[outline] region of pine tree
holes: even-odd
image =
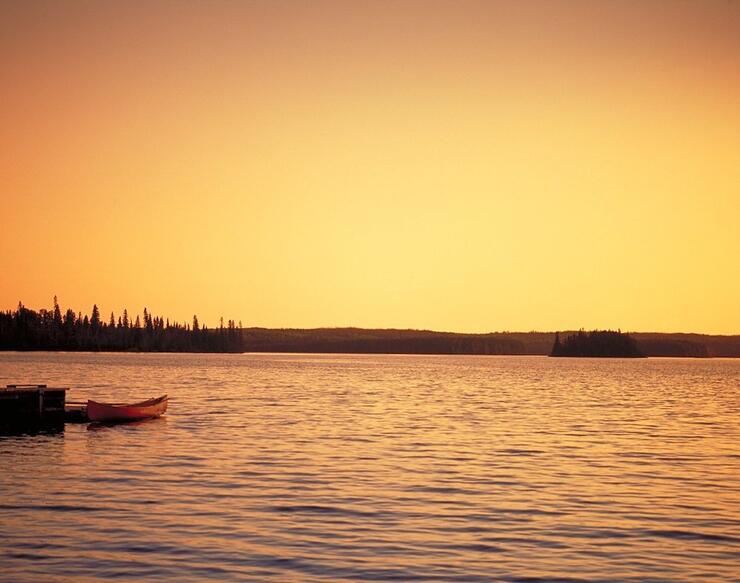
[[[148,312],[146,306],[144,309],[144,324],[148,332],[151,332],[153,328],[152,320],[151,316]]]
[[[53,319],[54,327],[58,329],[62,327],[62,317],[60,308],[57,297],[55,294],[53,301],[54,302]]]
[[[101,321],[100,320],[100,314],[97,304],[93,304],[92,315],[90,319],[90,324],[91,328],[95,331],[99,329]]]

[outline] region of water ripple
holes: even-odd
[[[489,357],[344,355],[4,354],[0,354],[0,383],[43,377],[48,383],[74,386],[73,399],[125,400],[168,392],[173,400],[164,419],[127,426],[69,426],[62,432],[0,438],[0,579],[14,582],[99,580],[380,581],[643,582],[736,580],[740,541],[740,362],[725,360],[557,360],[535,357]]]

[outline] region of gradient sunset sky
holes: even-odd
[[[88,312],[95,301],[104,313],[148,309],[181,320],[198,317],[213,326],[220,316],[269,327],[360,326],[472,331],[621,327],[629,330],[740,333],[740,1],[363,1],[332,2],[0,2],[0,309],[49,307],[55,293],[63,306]]]

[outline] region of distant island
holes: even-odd
[[[643,358],[647,355],[641,351],[636,341],[629,335],[620,331],[604,330],[596,330],[588,332],[581,330],[575,334],[569,335],[561,342],[559,333],[556,333],[554,344],[550,353],[550,357],[610,357],[633,358]]]
[[[178,322],[153,314],[145,308],[142,315],[132,314],[125,310],[117,316],[112,313],[105,319],[95,304],[89,316],[70,309],[62,310],[56,298],[49,309],[32,310],[19,303],[17,309],[0,312],[0,350],[32,351],[209,352],[235,353],[250,352],[482,355],[551,355],[557,340],[564,347],[569,336],[578,336],[579,331],[543,332],[497,332],[473,334],[406,329],[316,328],[312,329],[274,329],[242,326],[241,322],[220,319],[216,327],[208,327],[195,316],[188,322]],[[643,355],[673,357],[740,357],[740,335],[714,335],[683,333],[640,333],[631,332],[629,336]]]

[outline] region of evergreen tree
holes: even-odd
[[[62,326],[62,318],[61,311],[56,294],[53,299],[54,306],[53,313],[53,317],[54,327],[59,330]]]
[[[642,352],[633,338],[627,334],[610,330],[596,330],[588,332],[582,329],[575,334],[567,336],[561,344],[558,334],[550,356],[591,357],[628,357],[632,358],[645,356]]]
[[[0,312],[0,350],[56,350],[99,350],[116,351],[120,350],[169,351],[240,352],[244,349],[242,335],[237,333],[235,321],[230,319],[226,328],[222,317],[219,321],[220,326],[211,331],[194,316],[192,329],[188,323],[181,324],[150,313],[147,308],[144,316],[145,328],[142,327],[140,318],[137,314],[132,333],[127,309],[116,321],[115,313],[111,312],[108,321],[101,321],[98,306],[94,305],[90,316],[67,309],[63,317],[56,297],[53,310],[42,309],[37,312],[26,308],[20,301],[15,312]]]
[[[97,304],[93,304],[92,313],[90,320],[90,325],[93,331],[97,331],[100,327],[100,313]]]

